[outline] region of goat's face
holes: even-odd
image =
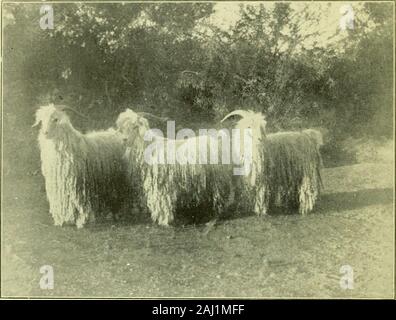
[[[149,128],[148,121],[143,117],[136,113],[130,109],[128,109],[121,113],[118,117],[116,124],[118,131],[122,134],[124,142],[127,146],[133,144],[136,139],[142,139],[145,133]]]
[[[240,129],[242,133],[246,129],[251,129],[247,133],[252,135],[251,138],[258,141],[264,139],[266,135],[266,125],[267,123],[263,114],[259,113],[255,113],[251,111],[245,112],[245,115],[236,123],[235,128]]]
[[[251,129],[252,138],[256,140],[260,140],[266,137],[266,121],[265,117],[262,113],[258,112],[254,112],[250,110],[247,111],[243,110],[235,110],[224,117],[221,121],[222,123],[226,120],[232,117],[237,116],[241,118],[236,122],[234,127],[242,131],[246,129]]]
[[[44,131],[44,132],[49,140],[50,139],[56,136],[57,132],[62,128],[69,122],[69,118],[68,117],[64,112],[57,110],[56,111],[52,113],[47,124],[46,125],[46,131]]]
[[[39,125],[41,122],[41,133],[45,135],[46,138],[50,139],[54,137],[59,129],[61,127],[65,125],[69,122],[68,116],[62,111],[58,109],[52,104],[46,106],[42,106],[37,110],[36,115],[36,121],[33,127]]]

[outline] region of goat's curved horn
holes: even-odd
[[[41,121],[41,119],[36,119],[35,123],[31,126],[33,128],[37,126],[38,126]]]
[[[76,114],[85,119],[89,119],[89,117],[87,117],[87,116],[83,114],[71,107],[66,105],[56,105],[57,108],[63,111],[64,110],[70,110],[74,112]]]
[[[150,113],[144,112],[137,112],[138,115],[143,116],[149,118],[155,119],[161,121],[166,121],[170,119],[166,117],[162,117],[154,115]]]
[[[233,116],[237,115],[243,118],[244,117],[248,115],[248,112],[244,110],[235,110],[225,116],[221,121],[221,123],[223,122],[230,117]]]

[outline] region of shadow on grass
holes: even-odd
[[[384,188],[382,189],[367,189],[351,192],[344,192],[325,194],[321,195],[317,202],[312,214],[325,214],[329,212],[339,211],[352,210],[372,205],[385,204],[389,204],[393,202],[393,188]],[[210,209],[204,205],[197,207],[177,211],[175,222],[171,224],[178,229],[182,229],[190,227],[202,227],[208,222],[217,217],[219,223],[226,221],[248,217],[256,215],[254,213],[245,211],[239,211],[233,206],[220,216],[216,216]],[[153,225],[149,212],[135,212],[135,214],[130,214],[117,220],[103,220],[91,225],[87,226],[92,232],[108,230],[107,229],[138,225]],[[272,208],[269,213],[269,216],[298,214],[298,208],[281,208]]]
[[[382,188],[380,189],[367,189],[351,192],[343,192],[326,194],[322,194],[317,201],[312,214],[324,214],[329,212],[338,211],[352,210],[372,205],[387,204],[393,203],[393,188]],[[278,207],[272,207],[269,212],[270,216],[298,214],[298,208]],[[255,215],[253,213],[245,212],[237,212],[231,213],[226,216],[221,220],[231,220]]]
[[[388,204],[393,202],[393,188],[382,188],[380,189],[367,189],[351,192],[344,192],[325,194],[321,195],[318,201],[314,210],[314,213],[324,213],[337,210],[337,211],[352,210],[372,205],[384,204]]]

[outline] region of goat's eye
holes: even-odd
[[[54,117],[53,122],[57,122],[58,120],[59,119],[55,118]]]

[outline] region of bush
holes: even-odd
[[[266,113],[269,131],[292,130],[316,126],[327,128],[332,136],[327,146],[329,155],[337,157],[344,153],[339,145],[343,139],[364,134],[369,137],[393,136],[393,19],[390,3],[356,5],[357,15],[356,28],[330,45],[323,46],[317,41],[322,36],[304,32],[303,23],[317,24],[320,16],[319,4],[301,5],[286,3],[241,5],[241,17],[229,31],[222,30],[208,20],[215,8],[212,3],[180,4],[77,4],[55,4],[55,29],[44,31],[37,27],[38,4],[4,4],[4,76],[6,96],[4,107],[6,111],[31,117],[37,105],[51,102],[69,104],[91,117],[89,123],[75,119],[77,127],[85,129],[103,128],[112,125],[117,114],[127,107],[150,112],[175,119],[180,125],[198,128],[203,125],[217,123],[228,112],[235,109],[251,109]],[[15,87],[20,91],[21,103],[14,103],[10,97],[16,95]]]

